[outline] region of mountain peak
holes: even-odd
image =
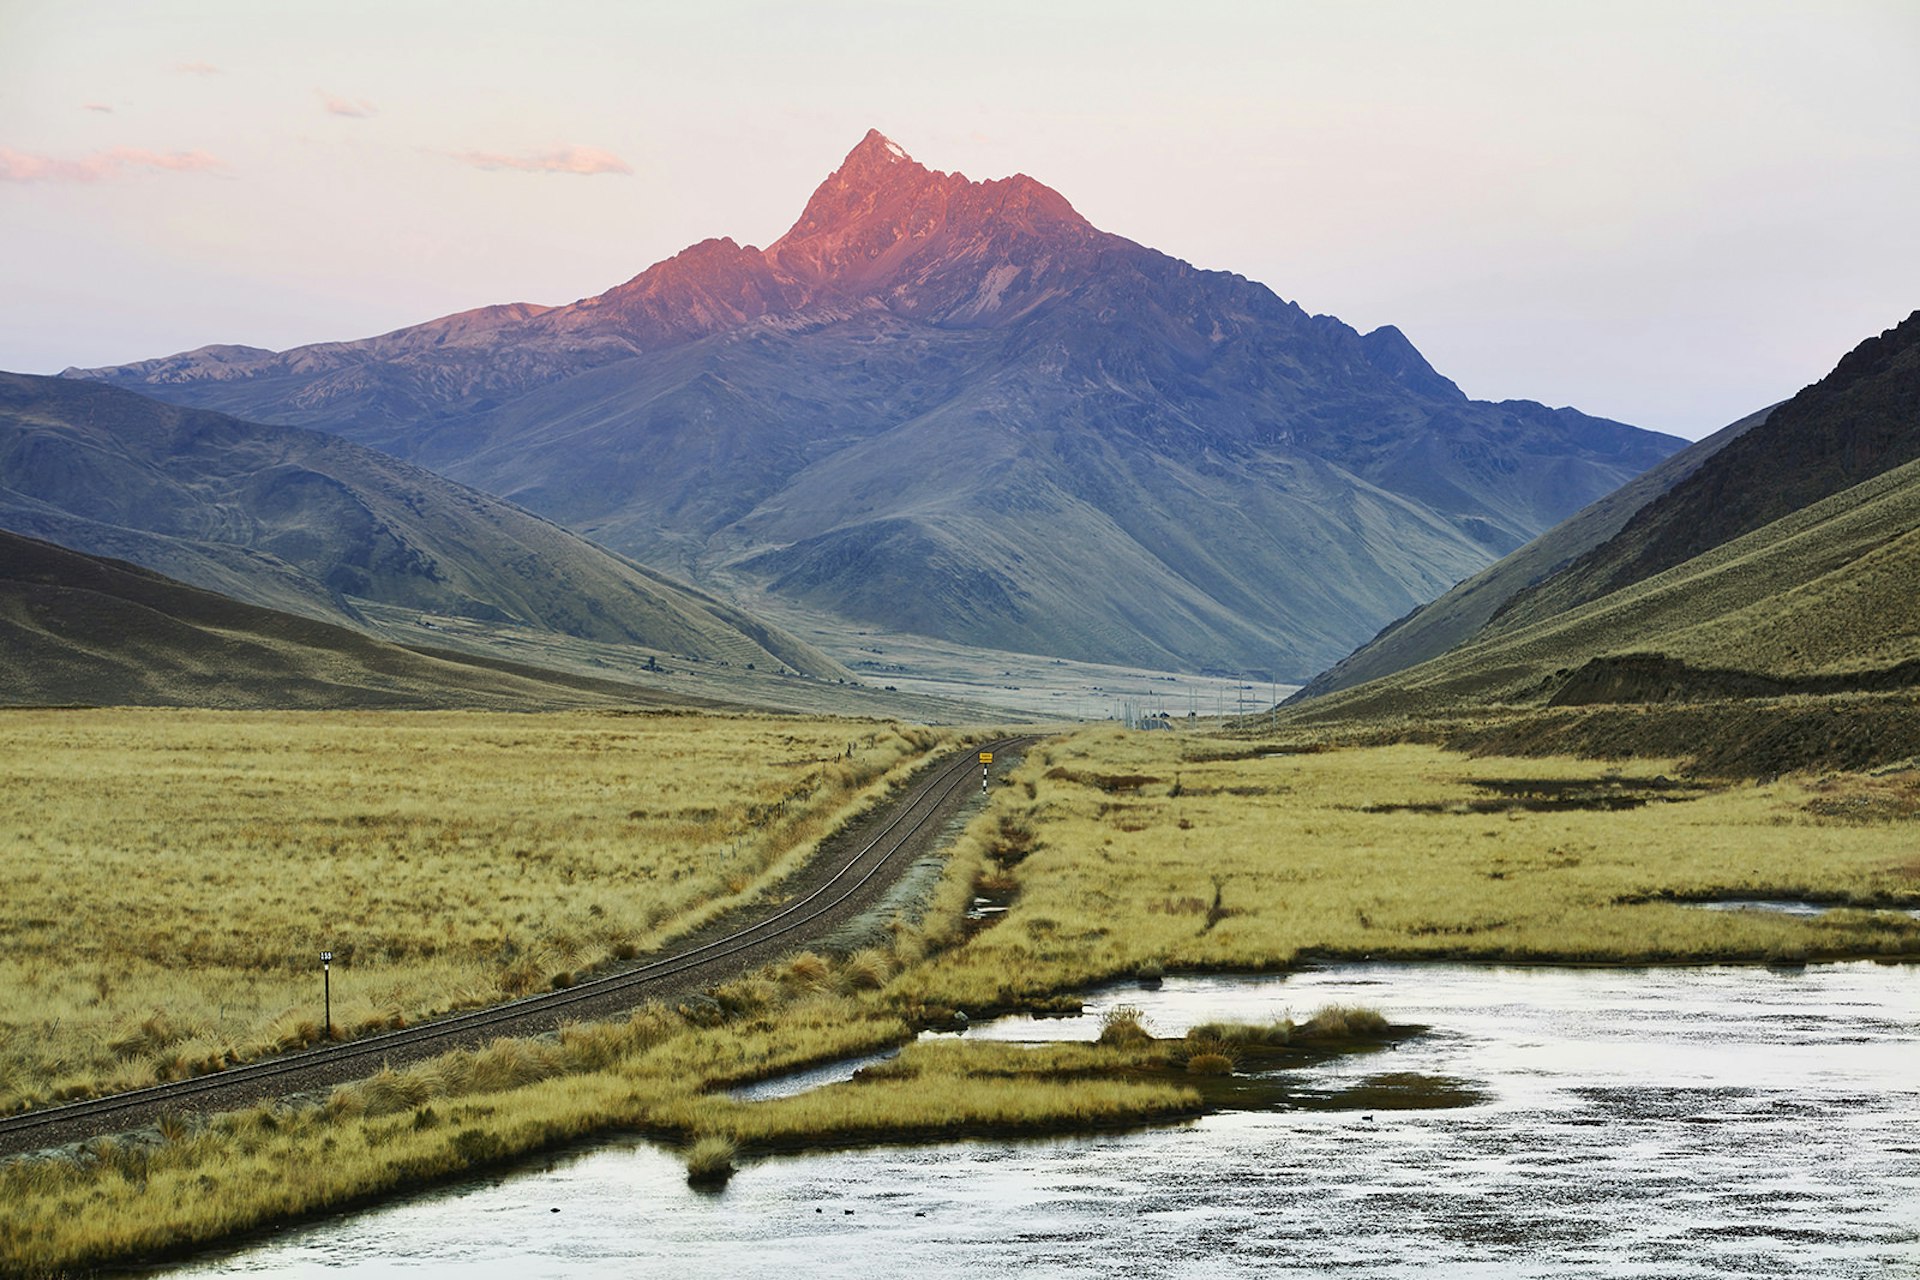
[[[922,283],[943,264],[959,264],[975,275],[1032,252],[1038,242],[1063,234],[1076,241],[1096,234],[1061,196],[1022,174],[1000,181],[972,182],[963,174],[929,170],[877,129],[871,129],[814,192],[798,221],[765,252],[769,262],[800,280],[830,283],[835,289],[890,290],[910,278]]]
[[[872,128],[815,191],[798,221],[785,237],[789,240],[815,234],[868,214],[902,197],[910,200],[931,187],[941,186],[950,176],[930,171],[911,158],[901,146]],[[952,174],[951,183],[965,185],[964,177]]]
[[[1440,399],[1457,401],[1467,399],[1454,382],[1439,374],[1396,325],[1382,325],[1361,337],[1361,348],[1370,364],[1389,377],[1418,393]]]
[[[842,166],[843,170],[857,160],[864,163],[885,164],[904,162],[911,164],[915,163],[905,150],[877,129],[870,128],[864,137],[848,155]]]

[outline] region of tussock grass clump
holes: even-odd
[[[168,1112],[162,1114],[155,1122],[155,1128],[163,1142],[178,1143],[187,1140],[197,1128],[197,1123],[194,1117],[186,1114]]]
[[[1114,1048],[1132,1048],[1151,1043],[1152,1037],[1142,1011],[1132,1006],[1117,1006],[1103,1014],[1097,1044]]]
[[[1188,1032],[1187,1039],[1192,1042],[1206,1042],[1237,1046],[1282,1047],[1292,1043],[1297,1031],[1295,1023],[1288,1018],[1268,1023],[1207,1023],[1196,1026]]]
[[[1370,1007],[1328,1004],[1317,1011],[1297,1032],[1300,1039],[1354,1039],[1377,1038],[1391,1029],[1388,1020],[1378,1011]]]
[[[734,1018],[761,1012],[781,1002],[785,994],[780,983],[763,975],[755,974],[714,989],[714,996],[726,1018]]]
[[[839,970],[838,985],[842,992],[850,994],[857,992],[878,990],[892,977],[893,969],[888,957],[878,949],[868,949],[856,953],[848,958]]]
[[[1170,1043],[1167,1048],[1167,1059],[1171,1065],[1204,1074],[1212,1073],[1212,1064],[1197,1069],[1192,1065],[1196,1059],[1221,1058],[1227,1062],[1229,1072],[1238,1070],[1242,1059],[1250,1055],[1259,1056],[1262,1051],[1284,1048],[1294,1043],[1299,1031],[1291,1020],[1283,1019],[1275,1022],[1260,1024],[1228,1023],[1206,1023],[1191,1028],[1182,1039]]]
[[[502,1092],[533,1083],[557,1073],[564,1065],[554,1046],[522,1039],[500,1039],[470,1058],[471,1068],[465,1087],[468,1092],[481,1093]]]
[[[1229,1076],[1234,1073],[1235,1063],[1233,1058],[1223,1053],[1212,1052],[1194,1055],[1187,1060],[1185,1069],[1189,1074],[1209,1076]]]
[[[155,1011],[136,1025],[108,1041],[107,1046],[116,1057],[130,1059],[151,1056],[202,1033],[197,1029],[176,1024],[164,1011]]]
[[[805,991],[817,991],[823,988],[832,977],[832,965],[824,958],[810,951],[801,953],[787,961],[781,974],[782,984]]]
[[[732,1139],[719,1135],[705,1135],[695,1140],[688,1151],[686,1162],[689,1185],[713,1187],[724,1185],[736,1171],[734,1163],[737,1153],[737,1145]]]

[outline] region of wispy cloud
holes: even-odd
[[[319,94],[326,112],[333,115],[351,118],[366,118],[377,114],[377,108],[373,103],[365,99],[349,99],[333,95],[321,90],[316,90]]]
[[[220,171],[226,167],[221,160],[203,151],[157,152],[139,148],[117,147],[72,159],[67,159],[0,148],[0,181],[90,183],[141,170],[200,173]]]
[[[609,152],[592,147],[568,146],[540,152],[516,155],[476,151],[454,153],[454,158],[480,169],[588,175],[605,174],[631,175],[634,171],[627,163]]]
[[[115,110],[111,105],[98,102],[88,102],[82,104],[83,109],[91,112],[106,113],[111,113]]]
[[[222,69],[217,66],[203,61],[177,63],[173,69],[179,73],[203,76],[220,74]]]

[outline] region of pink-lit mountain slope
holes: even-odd
[[[1304,676],[1334,661],[1378,629],[1677,450],[1683,441],[1528,401],[1471,402],[1390,325],[1365,335],[1232,273],[1205,271],[1092,226],[1059,194],[1024,175],[985,183],[927,169],[873,131],[819,187],[789,232],[765,250],[709,239],[596,297],[553,309],[496,306],[371,339],[275,353],[231,346],[72,374],[254,419],[334,430],[514,500],[641,560],[722,589],[762,589],[843,621],[1057,656]]]

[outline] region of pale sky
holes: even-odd
[[[1532,398],[1695,438],[1821,377],[1848,348],[1920,307],[1920,1],[1728,0],[1249,2],[693,2],[0,0],[0,368],[30,372],[130,361],[224,341],[271,347],[361,337],[491,302],[562,303],[599,292],[708,235],[765,246],[794,220],[812,189],[871,126],[931,167],[988,179],[1022,171],[1056,188],[1095,224],[1201,266],[1235,271],[1363,330],[1391,322],[1473,397]]]

